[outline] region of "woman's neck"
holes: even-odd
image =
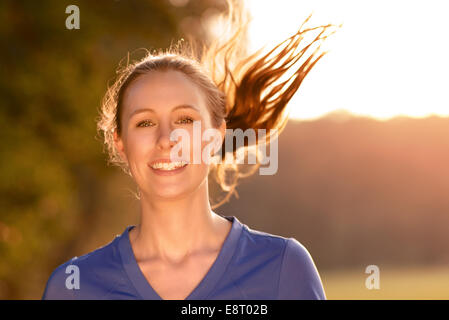
[[[155,259],[172,263],[180,263],[193,254],[215,250],[219,250],[226,236],[230,230],[231,222],[213,212],[210,207],[208,196],[207,183],[205,187],[201,187],[187,197],[175,199],[153,199],[141,193],[141,215],[140,224],[130,232],[130,239],[136,259],[144,261]]]

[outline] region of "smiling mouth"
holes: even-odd
[[[150,167],[156,170],[167,171],[172,171],[187,166],[188,162],[184,161],[179,161],[181,162],[159,162],[153,163]]]

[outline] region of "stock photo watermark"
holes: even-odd
[[[222,163],[222,152],[225,152],[224,164],[257,164],[260,158],[259,164],[270,165],[267,167],[260,167],[258,172],[262,175],[274,175],[278,169],[278,133],[277,129],[270,129],[269,143],[267,139],[266,129],[247,129],[244,131],[241,129],[226,129],[224,151],[222,147],[222,136],[220,130],[213,128],[206,129],[202,135],[201,131],[201,121],[193,121],[193,138],[188,130],[181,128],[173,130],[170,135],[170,140],[176,143],[171,150],[170,155],[170,160],[174,162],[181,161],[190,161],[190,156],[191,148],[193,148],[193,164],[201,164]],[[244,143],[246,137],[248,145],[247,163],[245,163],[245,156]],[[202,142],[210,142],[204,147],[201,151]],[[236,149],[236,157],[232,156],[232,151]],[[266,147],[269,146],[269,155]],[[234,138],[237,143],[234,145]],[[193,146],[190,145],[192,140]],[[180,137],[182,141],[178,141]],[[236,144],[237,148],[233,148]]]
[[[70,290],[75,290],[73,289],[79,290],[80,288],[80,271],[78,266],[74,265],[71,264],[66,267],[65,272],[66,274],[70,274],[66,279],[65,284],[66,288]]]
[[[371,274],[366,278],[365,283],[365,287],[369,290],[378,289],[376,290],[380,289],[380,271],[378,266],[376,265],[368,265],[365,270],[365,274]]]
[[[80,11],[78,6],[74,5],[70,5],[66,7],[65,13],[70,15],[66,18],[65,23],[66,28],[70,30],[75,29],[80,29]]]

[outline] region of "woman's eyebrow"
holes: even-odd
[[[137,114],[145,112],[150,112],[155,113],[155,110],[150,108],[139,108],[141,109],[137,109],[132,112],[129,117],[130,118]],[[190,105],[184,104],[183,105],[179,105],[173,108],[172,111],[172,112],[179,109],[185,109],[187,108],[192,109],[200,113],[200,111],[196,108]]]

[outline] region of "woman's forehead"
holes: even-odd
[[[204,98],[200,88],[191,80],[181,72],[177,71],[153,71],[147,74],[142,75],[133,81],[125,91],[123,103],[128,114],[132,114],[137,108],[150,108],[156,111],[167,111],[168,108],[174,108],[180,105],[191,105],[203,113],[205,107]]]

